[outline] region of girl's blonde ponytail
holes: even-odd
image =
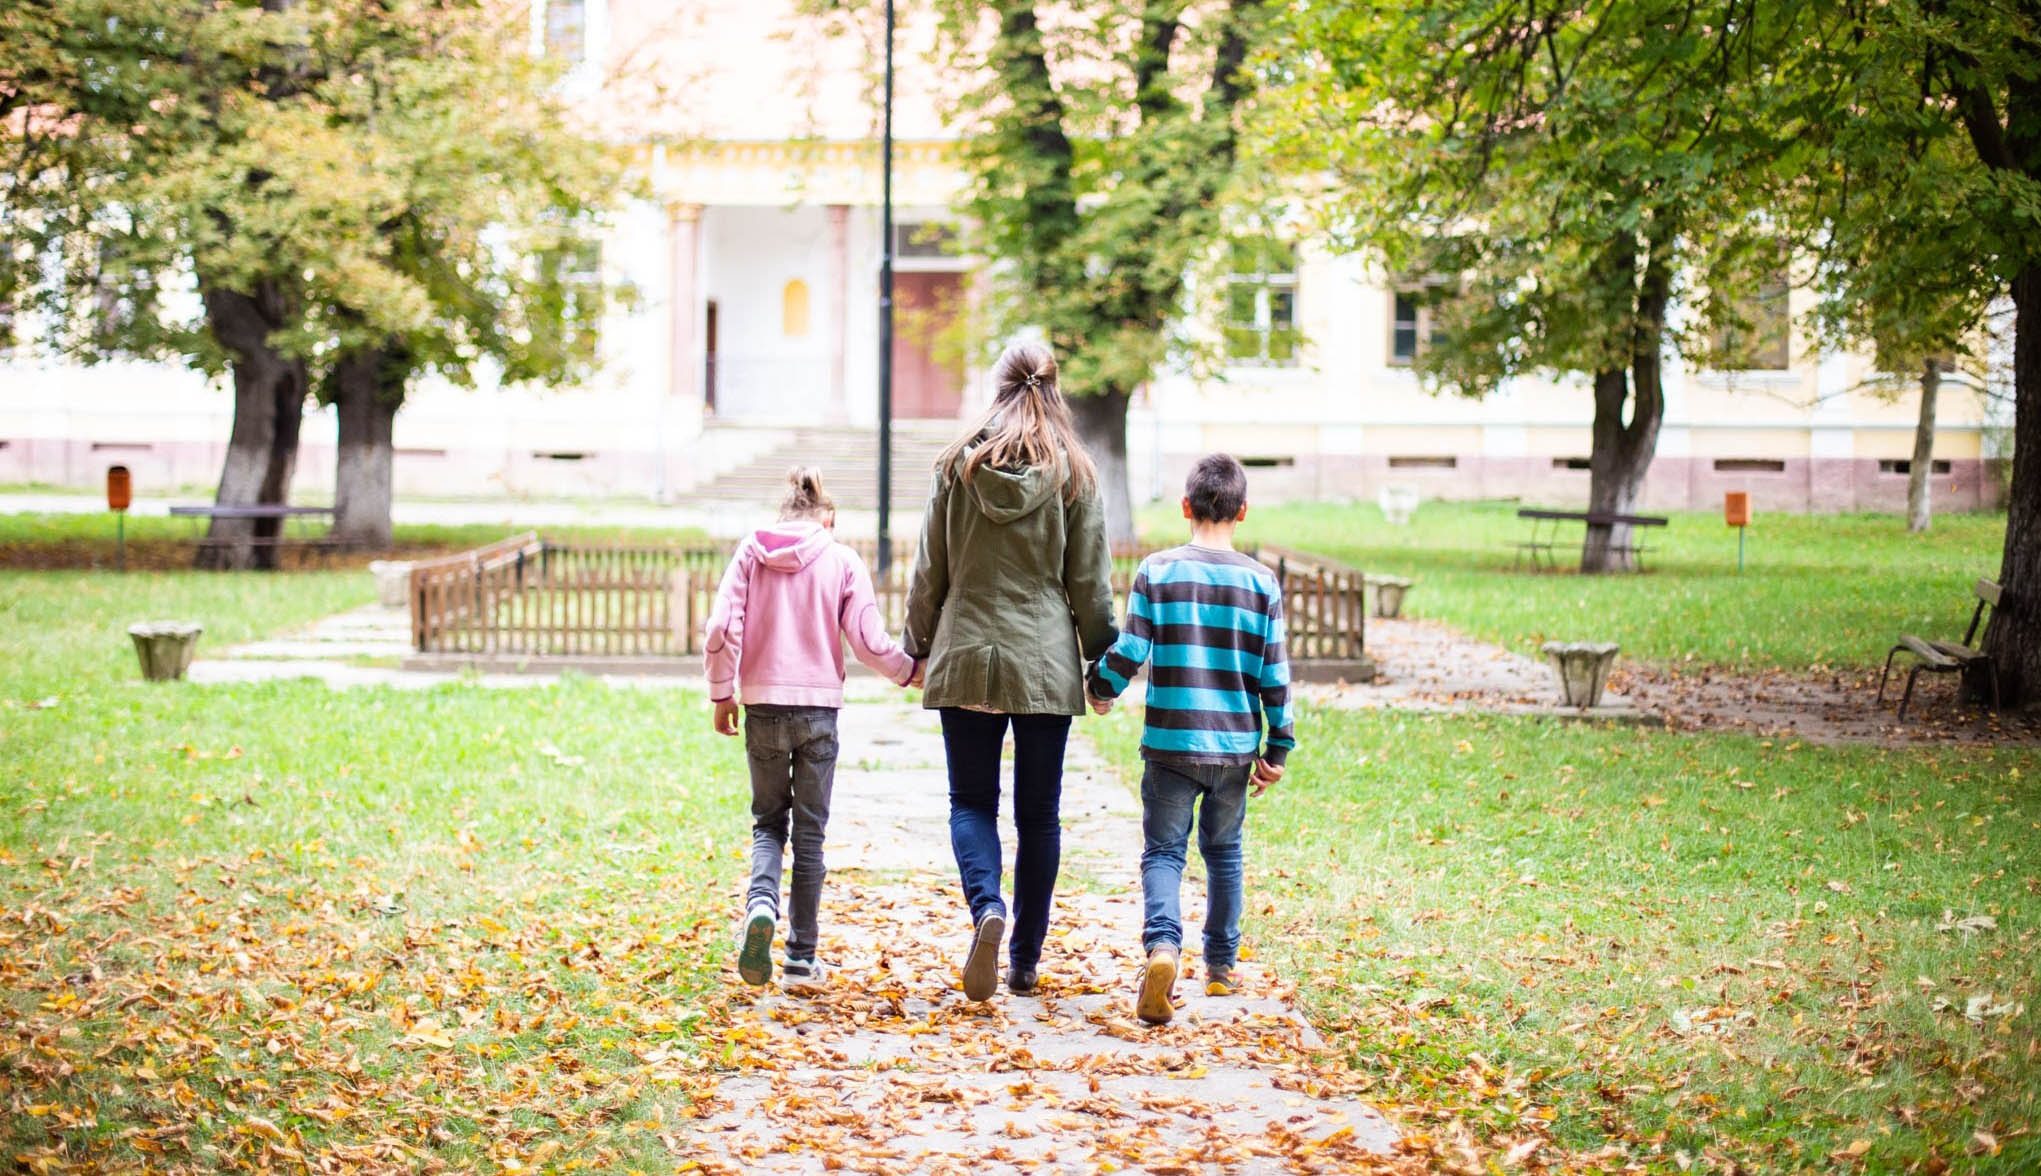
[[[779,517],[781,521],[804,519],[821,520],[835,512],[834,501],[824,489],[820,471],[812,467],[796,467],[791,469],[786,477],[790,488],[781,501]]]

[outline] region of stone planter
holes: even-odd
[[[128,631],[134,642],[144,677],[151,681],[168,681],[181,679],[190,665],[203,625],[196,623],[162,622],[133,624]]]
[[[1378,502],[1388,522],[1400,526],[1409,524],[1421,500],[1420,492],[1414,487],[1403,485],[1384,485],[1378,493]]]
[[[1397,577],[1371,577],[1366,577],[1366,584],[1374,593],[1374,615],[1379,618],[1392,619],[1399,617],[1404,598],[1414,582],[1408,579]]]
[[[372,561],[368,568],[375,579],[379,603],[385,607],[396,608],[408,606],[411,562],[407,561]]]
[[[1564,705],[1587,709],[1599,705],[1610,670],[1620,648],[1617,643],[1567,642],[1548,642],[1541,647],[1558,680]]]

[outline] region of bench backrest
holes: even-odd
[[[1973,612],[1973,616],[1963,641],[1966,646],[1977,646],[1980,624],[1984,619],[1986,607],[1992,608],[1994,620],[2001,595],[2001,587],[1997,582],[1980,578],[1975,584],[1974,593],[1978,602]],[[1989,633],[1989,624],[1984,627]]]

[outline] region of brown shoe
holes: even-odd
[[[1174,1010],[1171,994],[1178,973],[1179,953],[1177,948],[1165,945],[1150,950],[1144,971],[1136,1006],[1137,1015],[1145,1022],[1155,1025],[1167,1024],[1172,1018]]]
[[[1208,965],[1207,971],[1206,994],[1210,996],[1232,996],[1237,990],[1237,981],[1234,971],[1231,967],[1216,967]]]

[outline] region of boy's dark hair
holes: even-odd
[[[1246,502],[1247,485],[1245,472],[1241,464],[1228,454],[1216,453],[1200,458],[1194,465],[1186,481],[1185,491],[1194,520],[1211,523],[1231,522],[1236,519]]]

